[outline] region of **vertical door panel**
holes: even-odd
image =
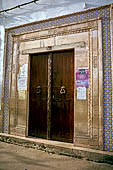
[[[37,136],[42,138],[46,138],[47,136],[47,54],[38,54],[40,55],[35,55],[31,56],[30,76],[30,86],[29,103],[29,135],[33,136]]]
[[[70,51],[53,52],[53,62],[52,87],[52,103],[51,122],[51,132],[52,138],[53,140],[57,140],[69,142],[73,142],[73,137],[74,119],[74,72],[73,74],[74,66],[74,59],[73,52],[72,50]],[[64,88],[63,90],[63,86],[65,86]]]

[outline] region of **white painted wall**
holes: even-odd
[[[1,104],[2,90],[2,84],[3,70],[3,62],[4,48],[4,26],[1,26],[0,24],[0,111],[1,109]]]

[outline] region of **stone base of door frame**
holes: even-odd
[[[105,163],[113,164],[113,153],[104,151],[97,150],[80,147],[75,147],[74,144],[72,144],[61,142],[47,140],[41,139],[32,138],[28,137],[23,137],[12,135],[1,133],[0,134],[0,141],[2,142],[11,143],[9,144],[14,144],[30,148],[34,148],[35,149],[44,151],[49,153],[56,154],[64,155],[78,158],[82,159],[86,159],[86,160],[98,162]]]

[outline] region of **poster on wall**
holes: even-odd
[[[88,88],[89,86],[89,72],[88,68],[80,68],[76,70],[76,88],[79,87],[84,87]]]
[[[18,79],[18,90],[27,90],[27,79],[28,78],[22,77]]]
[[[80,100],[86,100],[86,87],[78,87],[77,90],[77,99]]]
[[[28,66],[29,65],[25,64],[20,67],[19,76],[22,77],[27,77],[27,70]]]
[[[18,93],[19,99],[21,100],[25,100],[25,91],[23,90],[19,90]]]
[[[29,65],[25,64],[21,66],[20,67],[18,78],[18,90],[27,90],[27,70],[28,66]]]

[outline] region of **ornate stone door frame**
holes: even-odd
[[[69,49],[74,49],[74,56],[75,60],[74,69],[74,73],[75,75],[78,68],[77,62],[79,62],[80,56],[85,62],[84,58],[86,53],[87,58],[86,67],[89,67],[89,70],[93,70],[90,75],[90,80],[89,84],[91,84],[90,89],[88,93],[88,101],[90,102],[88,106],[88,115],[87,122],[88,126],[87,135],[85,133],[85,141],[83,136],[79,136],[78,131],[76,134],[76,98],[77,94],[76,90],[76,75],[75,78],[74,83],[75,88],[74,93],[74,107],[75,105],[74,112],[74,143],[77,145],[86,145],[92,147],[103,147],[103,96],[102,79],[103,75],[102,64],[102,46],[101,25],[101,20],[97,19],[93,20],[90,20],[86,22],[75,24],[65,25],[49,29],[46,29],[33,32],[29,32],[20,34],[13,34],[13,51],[12,68],[11,72],[12,76],[11,80],[12,84],[16,84],[16,96],[13,95],[15,86],[11,86],[11,96],[10,100],[12,104],[10,108],[10,134],[22,135],[27,136],[28,134],[29,101],[29,74],[30,66],[29,55],[31,54],[45,52],[50,52]],[[20,92],[18,88],[18,78],[21,69],[26,63],[28,67],[28,71],[26,79],[27,83],[26,88],[23,93],[24,94],[22,99],[25,103],[24,104],[24,110],[20,109],[21,101],[21,96]],[[98,91],[97,98],[92,100],[92,95],[95,90],[93,82],[93,75],[96,81],[96,74],[98,78]],[[22,122],[22,119],[20,115],[23,115],[25,122]],[[94,111],[97,117],[94,121]],[[97,101],[98,107],[96,107],[96,99]],[[98,123],[95,125],[97,119]],[[15,105],[13,104],[16,99]],[[93,86],[93,91],[91,90]],[[16,72],[13,70],[16,69]]]

